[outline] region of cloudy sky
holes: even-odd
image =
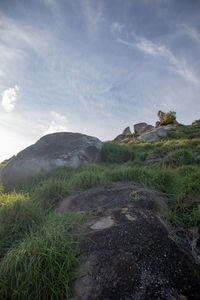
[[[11,156],[32,143],[45,134],[58,131],[66,131],[79,132],[96,136],[103,140],[112,139],[127,126],[133,127],[133,123],[144,122],[154,124],[157,119],[157,110],[167,111],[171,110],[176,111],[178,121],[187,124],[200,117],[200,0],[28,0],[0,0],[0,139],[1,143],[0,152],[0,161]]]

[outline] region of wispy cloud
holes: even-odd
[[[194,28],[187,25],[182,26],[184,27],[184,30],[185,34],[186,34],[193,40],[199,44],[200,44],[200,33]]]
[[[3,91],[2,96],[2,101],[1,103],[3,107],[6,112],[11,112],[15,109],[17,98],[17,93],[19,90],[20,89],[19,86],[15,85],[13,88],[9,88]]]
[[[124,25],[122,25],[122,24],[118,22],[113,22],[115,23],[112,23],[111,27],[111,31],[112,33],[117,32],[121,33],[124,27]]]
[[[85,0],[81,0],[81,5],[83,14],[85,18],[85,20],[87,27],[88,33],[90,37],[90,38],[95,39],[98,32],[99,23],[103,20],[103,1],[99,1]]]
[[[183,78],[185,80],[197,85],[199,85],[200,81],[198,77],[195,73],[188,65],[184,58],[179,58],[174,55],[170,49],[165,46],[158,43],[155,43],[150,40],[144,38],[133,33],[132,35],[132,39],[127,41],[127,40],[122,37],[117,37],[117,42],[123,44],[132,48],[137,49],[145,53],[146,54],[156,57],[160,57],[164,58],[167,62],[167,68],[171,71],[177,74]]]

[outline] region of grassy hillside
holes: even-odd
[[[165,216],[175,225],[185,229],[197,228],[200,223],[200,166],[198,156],[200,152],[200,140],[197,136],[200,131],[200,120],[190,126],[180,125],[168,133],[168,137],[158,141],[145,143],[135,140],[131,136],[125,140],[126,144],[116,144],[109,142],[105,143],[103,155],[104,162],[100,164],[86,164],[78,169],[63,167],[58,168],[48,173],[42,173],[25,181],[8,190],[1,185],[0,192],[0,299],[62,299],[63,295],[71,295],[71,285],[75,276],[74,269],[78,259],[78,246],[80,239],[75,230],[86,216],[74,214],[59,214],[55,209],[57,203],[64,197],[81,190],[120,181],[124,182],[135,181],[167,194],[169,205]],[[146,165],[146,157],[150,154],[156,154],[160,156],[160,161],[152,165]],[[198,234],[198,243],[200,239]]]

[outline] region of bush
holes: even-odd
[[[40,300],[45,299],[63,299],[71,296],[71,285],[75,275],[73,271],[77,261],[78,248],[80,237],[74,234],[72,235],[71,231],[80,223],[83,217],[74,213],[68,214],[63,214],[55,213],[50,215],[42,228],[38,231],[25,238],[23,242],[9,251],[2,261],[0,267],[0,299],[14,299],[18,300],[25,299],[36,299]]]
[[[193,151],[185,149],[182,149],[174,151],[170,152],[167,156],[166,155],[162,161],[162,165],[163,164],[167,166],[176,167],[183,165],[192,164],[196,162],[196,160],[195,155],[191,152]]]
[[[103,154],[103,159],[105,162],[116,163],[123,163],[125,162],[134,160],[135,156],[135,155],[134,151],[132,147],[127,145],[120,145],[107,142],[108,143],[104,143]]]

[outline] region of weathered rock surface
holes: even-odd
[[[157,116],[158,116],[160,125],[162,125],[175,124],[175,125],[179,124],[176,119],[176,114],[175,112],[171,112],[171,111],[167,113],[161,112],[163,111],[158,111]],[[157,124],[158,126],[158,123]]]
[[[5,167],[1,169],[0,174],[0,178],[3,183],[7,185],[13,184],[26,178],[27,176],[34,175],[42,171],[48,171],[56,167],[61,166],[79,167],[82,163],[87,162],[96,162],[100,160],[101,156],[101,151],[103,147],[103,143],[97,138],[78,133],[62,132],[47,135],[38,140],[35,144],[29,147],[22,151],[8,163]]]
[[[125,135],[130,135],[131,134],[130,127],[126,127],[123,132],[122,134]]]
[[[81,192],[73,196],[68,197],[60,203],[58,209],[63,212],[66,211],[91,212],[92,217],[82,225],[82,233],[84,237],[81,243],[80,250],[80,263],[76,273],[80,275],[75,282],[73,296],[71,300],[136,300],[159,299],[165,300],[186,299],[191,299],[195,300],[199,299],[200,291],[200,275],[199,266],[196,265],[184,245],[179,245],[172,229],[160,218],[166,205],[166,201],[161,194],[149,190],[133,183],[125,184],[118,183],[107,187],[102,187]]]
[[[126,136],[131,134],[130,127],[126,127],[123,131],[122,134],[118,135],[113,141],[114,142],[119,142],[127,138],[128,137]]]
[[[144,123],[139,123],[134,125],[134,133],[138,134],[142,134],[146,132],[150,131],[155,128],[154,127],[154,126],[146,124],[148,123],[143,122]]]
[[[167,131],[168,131],[174,128],[175,127],[171,126],[167,125],[169,126],[164,126],[156,128],[149,132],[143,134],[138,138],[143,141],[148,141],[152,140],[153,141],[163,137],[166,137],[167,135]]]
[[[121,134],[117,136],[113,141],[114,142],[119,142],[125,139],[127,136],[123,134]]]

